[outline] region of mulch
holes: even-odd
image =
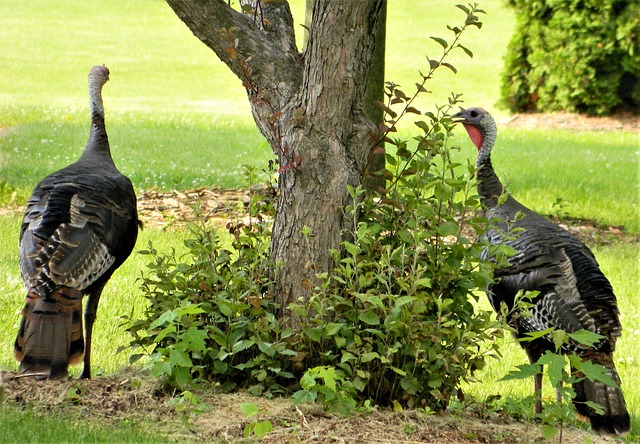
[[[498,122],[499,126],[529,129],[561,129],[575,131],[618,131],[640,132],[640,116],[635,113],[627,111],[617,113],[611,116],[591,116],[561,111],[556,112],[540,113],[521,113],[513,115],[501,122]]]

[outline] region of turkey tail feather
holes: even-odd
[[[630,418],[622,392],[620,388],[620,379],[613,363],[610,361],[606,363],[601,363],[609,370],[606,374],[615,381],[618,387],[611,387],[599,381],[591,381],[586,378],[579,382],[573,385],[576,395],[574,402],[578,413],[589,418],[593,430],[603,433],[612,434],[621,434],[630,431]],[[599,405],[604,409],[604,413],[600,415],[592,408],[585,404],[586,401],[590,401]]]
[[[32,291],[26,296],[26,302],[22,312],[23,316],[14,347],[14,355],[20,363],[20,373],[45,373],[48,378],[62,378],[67,376],[68,365],[81,362],[84,352],[84,343],[82,321],[82,292],[71,288],[60,288],[44,299]]]

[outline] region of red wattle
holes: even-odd
[[[479,151],[481,148],[483,140],[483,136],[479,129],[476,127],[472,125],[467,124],[463,124],[463,125],[467,132],[471,140],[477,148]]]

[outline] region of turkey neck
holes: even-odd
[[[497,136],[497,131],[495,123],[492,119],[480,129],[483,136],[481,145],[478,150],[478,155],[476,164],[477,168],[477,188],[483,205],[487,208],[496,208],[499,196],[503,193],[503,187],[494,170],[491,161],[491,152]]]
[[[111,163],[113,163],[110,151],[109,143],[106,129],[103,103],[102,96],[102,88],[108,79],[92,72],[89,77],[89,91],[90,101],[91,123],[90,134],[89,139],[81,159],[100,157],[107,160]]]

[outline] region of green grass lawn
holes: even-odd
[[[73,442],[82,443],[145,443],[154,444],[176,442],[165,437],[160,436],[148,426],[144,432],[140,432],[140,423],[132,421],[120,421],[117,427],[99,423],[95,421],[89,422],[80,418],[70,418],[64,411],[52,413],[44,417],[28,411],[17,411],[13,406],[5,406],[0,412],[0,423],[4,424],[0,432],[0,442],[5,443],[69,443]]]
[[[198,41],[162,0],[60,1],[27,0],[0,4],[0,205],[24,203],[32,188],[45,175],[77,159],[87,141],[89,121],[86,76],[92,65],[105,63],[111,70],[111,80],[104,89],[107,126],[115,162],[133,181],[137,189],[184,189],[201,186],[235,187],[245,185],[241,165],[250,164],[263,168],[272,153],[255,127],[243,87],[209,49]],[[551,205],[560,198],[566,213],[638,232],[638,135],[624,132],[582,132],[501,128],[494,154],[494,166],[519,201],[544,214],[558,211]],[[502,0],[484,0],[480,4],[488,13],[482,30],[472,29],[462,42],[475,53],[471,60],[460,51],[451,61],[459,70],[458,76],[442,71],[429,88],[435,92],[416,105],[423,110],[444,103],[450,91],[463,92],[467,104],[489,108],[500,122],[506,115],[496,108],[502,57],[514,23],[512,13],[504,9]],[[409,0],[393,0],[389,4],[387,42],[387,78],[410,90],[427,63],[425,53],[435,59],[441,47],[427,37],[437,35],[447,38],[446,24],[457,25],[464,17],[451,1],[413,2]],[[107,285],[99,308],[93,359],[96,372],[112,373],[127,364],[127,354],[114,355],[116,349],[130,340],[120,326],[119,316],[142,312],[144,303],[137,281],[147,258],[134,253]],[[613,245],[594,249],[619,298],[624,332],[615,358],[625,387],[635,388],[640,382],[637,348],[640,340],[640,310],[637,303],[638,273],[638,245]],[[0,368],[16,369],[11,350],[24,296],[17,263],[17,244],[20,216],[0,215],[0,289],[4,303],[0,305]],[[508,338],[502,363],[490,363],[480,377],[484,383],[470,386],[468,390],[479,397],[499,393],[521,396],[531,394],[531,382],[497,383],[508,368],[527,361],[519,347]],[[137,249],[145,248],[150,239],[159,250],[181,247],[184,232],[149,227],[140,234]],[[640,428],[640,396],[633,390],[625,391],[636,431]],[[461,128],[451,144],[461,146],[460,158],[474,158],[475,150]],[[291,2],[298,24],[303,15],[304,0]],[[411,136],[412,124],[402,126],[402,134]]]

